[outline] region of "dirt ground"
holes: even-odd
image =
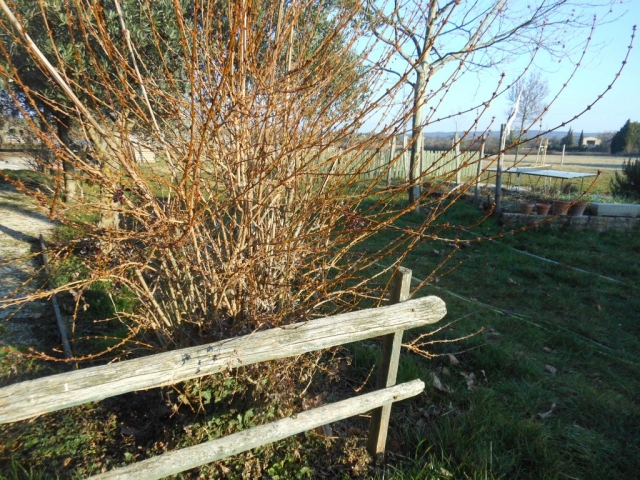
[[[11,170],[32,169],[34,164],[33,159],[33,154],[26,152],[21,152],[18,151],[14,152],[0,152],[0,170]]]
[[[51,320],[51,304],[45,301],[33,302],[22,308],[3,306],[3,300],[7,297],[21,296],[33,291],[38,280],[34,278],[40,268],[38,237],[41,233],[46,239],[52,232],[53,224],[34,206],[29,197],[16,191],[10,184],[0,181],[0,347],[8,345],[29,347],[38,345],[43,336],[40,331],[42,328],[51,329],[48,325]],[[4,167],[0,162],[0,168]]]

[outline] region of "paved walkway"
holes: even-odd
[[[0,345],[25,346],[37,346],[44,330],[50,330],[52,313],[50,303],[45,301],[34,302],[20,308],[3,306],[3,299],[27,294],[34,290],[36,282],[33,278],[40,268],[38,238],[41,233],[47,238],[51,233],[54,224],[37,210],[28,196],[17,192],[11,185],[0,180]]]

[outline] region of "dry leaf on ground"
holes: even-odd
[[[444,392],[450,393],[451,389],[442,384],[442,383],[436,374],[432,372],[433,382],[433,386],[437,389]]]
[[[323,435],[329,437],[333,435],[333,433],[332,429],[330,425],[325,425],[318,427],[315,429],[316,433],[322,436]]]
[[[135,437],[140,435],[140,431],[138,429],[131,427],[127,426],[124,422],[120,422],[119,426],[120,428],[120,432],[122,435],[129,436],[133,436]]]
[[[543,420],[549,418],[552,414],[555,408],[556,408],[556,404],[554,403],[553,403],[549,411],[542,413],[538,413],[537,415],[539,419]]]
[[[476,377],[474,373],[466,374],[465,372],[461,372],[461,375],[465,378],[468,390],[475,390],[476,386]]]

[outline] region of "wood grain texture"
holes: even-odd
[[[134,391],[167,385],[212,374],[245,365],[284,358],[347,343],[385,335],[401,330],[411,329],[438,322],[446,313],[445,304],[439,297],[431,296],[390,306],[347,313],[251,334],[210,344],[173,351],[127,361],[60,374],[13,385],[0,389],[0,424],[26,419],[49,412]]]
[[[148,480],[159,479],[258,447],[262,446],[320,426],[366,412],[377,407],[417,395],[424,390],[424,383],[419,379],[396,386],[355,397],[307,411],[267,424],[198,445],[171,452],[93,477],[89,480],[129,480],[141,478]]]
[[[382,338],[383,342],[380,362],[378,366],[378,370],[376,387],[380,389],[394,386],[396,382],[402,345],[403,330],[399,330]],[[390,403],[372,411],[367,448],[377,463],[381,462],[384,456],[391,411],[391,403]],[[409,297],[412,275],[412,270],[400,266],[392,278],[390,301],[393,305],[406,301]]]

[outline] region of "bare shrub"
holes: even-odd
[[[437,2],[418,2],[408,24],[387,22],[379,36],[395,29],[397,36],[378,41],[370,33],[370,12],[358,2],[295,0],[290,2],[232,1],[46,0],[0,1],[0,79],[20,112],[50,154],[35,161],[51,168],[53,193],[13,181],[64,226],[57,242],[49,247],[50,261],[56,271],[54,289],[71,321],[75,360],[92,359],[103,353],[125,356],[134,349],[161,350],[214,341],[357,308],[384,304],[387,278],[416,246],[434,239],[451,242],[434,271],[420,284],[431,283],[459,252],[461,227],[438,224],[434,221],[476,181],[475,174],[453,187],[458,172],[480,160],[475,154],[440,175],[436,163],[417,169],[425,126],[448,117],[436,113],[455,82],[483,53],[492,34],[475,6],[471,24],[455,24],[454,37],[465,39],[461,55],[446,54],[441,63],[457,63],[442,83],[434,84],[438,68],[429,65],[429,55],[441,55],[435,45],[455,12],[465,19],[464,2],[446,2],[435,27],[424,22],[426,10],[436,13]],[[290,414],[318,375],[332,382],[341,372],[336,350],[234,371],[183,385],[168,401],[175,411],[185,404],[198,410],[213,399],[248,397],[261,399],[281,416]],[[479,132],[479,120],[493,101],[510,90],[501,77],[489,96],[464,110],[478,113],[452,150],[464,142],[474,152],[492,125]],[[24,290],[0,301],[2,307],[21,305],[52,294],[44,289]],[[418,47],[392,82],[387,75],[392,59],[413,43]],[[433,339],[427,333],[407,342],[410,351],[427,356]],[[406,179],[388,182],[388,169],[400,165],[413,152]],[[516,14],[493,1],[488,25],[504,25],[502,13]],[[385,119],[369,134],[360,133],[372,117]],[[395,221],[412,211],[411,224],[398,227]],[[155,163],[141,162],[141,150],[150,151]],[[439,162],[458,162],[459,157],[445,152]],[[85,309],[91,313],[89,329],[82,323]],[[467,30],[480,22],[480,30],[467,36]],[[366,242],[385,232],[384,242]],[[380,163],[376,158],[389,152],[388,162]],[[394,155],[388,151],[393,136]],[[534,40],[546,38],[540,30]],[[413,92],[404,91],[409,80]]]
[[[36,88],[14,68],[13,52],[5,50],[4,80],[11,79],[24,93],[35,116],[28,117],[34,129],[64,168],[57,171],[59,188],[53,198],[32,191],[53,216],[77,231],[76,239],[54,250],[57,265],[65,265],[73,256],[76,273],[57,291],[75,291],[76,313],[83,305],[82,292],[100,283],[110,296],[122,291],[136,299],[133,309],[112,312],[127,324],[131,337],[142,338],[152,347],[181,346],[279,325],[355,306],[359,297],[370,296],[358,275],[390,249],[372,257],[354,254],[354,247],[393,221],[394,215],[375,213],[395,195],[391,190],[364,204],[375,192],[377,177],[362,183],[361,179],[388,133],[353,138],[373,109],[383,106],[369,88],[380,80],[376,70],[363,68],[363,57],[353,52],[358,33],[358,5],[318,8],[315,2],[301,1],[289,6],[234,2],[219,12],[196,1],[193,7],[154,9],[125,2],[115,2],[117,17],[88,1],[67,5],[68,23],[59,22],[57,5],[42,2],[42,11],[31,12],[30,23],[45,25],[56,36],[41,35],[41,51],[64,51],[48,64],[29,37],[20,35],[4,18],[2,28],[41,73],[48,87]],[[142,142],[155,153],[156,163],[138,163],[135,146]],[[82,184],[85,196],[69,195],[69,185]],[[73,141],[90,145],[87,155],[72,148]],[[64,183],[69,202],[63,203]],[[134,34],[147,37],[130,42]]]
[[[424,124],[434,120],[435,108],[422,123],[414,114],[450,89],[478,48],[485,48],[483,29],[466,41],[464,55],[450,57],[459,63],[449,81],[427,95],[425,82],[438,70],[429,70],[426,55],[418,55],[420,69],[428,73],[417,99],[402,96],[410,67],[394,84],[385,76],[390,58],[399,54],[402,45],[368,35],[369,15],[358,2],[180,2],[156,4],[129,0],[1,2],[0,30],[7,39],[0,44],[0,76],[28,123],[56,160],[54,196],[31,191],[51,215],[75,231],[72,240],[52,248],[55,264],[70,271],[56,291],[73,293],[73,316],[86,307],[83,292],[96,287],[112,305],[110,316],[121,320],[128,333],[120,337],[150,348],[170,348],[218,339],[355,308],[365,300],[376,306],[384,301],[384,286],[377,280],[401,263],[412,247],[430,238],[446,238],[447,230],[431,225],[444,209],[433,208],[411,229],[396,229],[393,221],[419,204],[416,197],[408,207],[399,194],[409,190],[425,199],[440,187],[437,180],[421,192],[419,187],[434,172],[429,167],[408,181],[387,187],[387,169],[403,160],[403,154],[420,147]],[[409,118],[417,135],[382,167],[373,161],[389,145],[390,135],[404,134]],[[361,248],[364,241],[384,230],[398,233],[375,253]],[[491,101],[508,91],[500,81],[463,137],[469,137]],[[376,114],[387,123],[367,135],[359,134],[366,121]],[[3,300],[4,306],[49,296],[47,290]],[[154,152],[157,163],[139,163],[140,145]],[[473,178],[446,195],[457,200],[473,183]],[[73,147],[75,141],[88,147],[84,154]],[[440,31],[447,25],[448,14],[439,19]],[[438,180],[454,180],[454,169]],[[443,207],[446,196],[429,202]],[[500,8],[496,9],[492,22],[500,23]],[[126,309],[114,296],[129,299]],[[480,144],[477,136],[469,142],[474,149]]]

